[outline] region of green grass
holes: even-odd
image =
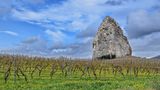
[[[23,77],[22,76],[19,80],[18,78],[15,84],[14,82],[13,75],[11,75],[10,79],[5,85],[3,78],[3,74],[0,74],[1,75],[0,80],[0,90],[160,90],[160,84],[159,86],[160,81],[160,77],[159,75],[155,76],[149,75],[151,76],[144,75],[136,77],[134,76],[124,76],[124,77],[120,75],[114,76],[109,75],[104,77],[99,77],[96,79],[93,77],[85,76],[81,78],[78,75],[74,76],[69,76],[65,77],[60,74],[61,73],[56,73],[52,79],[51,80],[47,73],[44,74],[44,72],[41,77],[35,75],[33,79],[32,79],[29,77],[28,76],[29,80],[28,83],[24,81]]]

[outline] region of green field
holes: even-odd
[[[159,68],[160,62],[158,61],[153,61],[149,60],[149,61],[137,59],[133,59],[131,60],[130,58],[114,60],[96,61],[71,60],[67,60],[61,59],[57,60],[53,59],[35,58],[23,57],[18,56],[20,57],[2,56],[4,57],[0,57],[0,90],[160,90],[160,75]]]
[[[55,75],[54,78],[51,79],[48,77],[43,76],[34,78],[35,79],[29,79],[28,83],[26,82],[22,79],[18,79],[16,83],[15,84],[13,79],[9,81],[5,84],[2,77],[1,78],[0,86],[0,90],[160,90],[160,84],[159,86],[160,80],[160,76],[138,76],[140,77],[128,76],[122,77],[120,76],[100,78],[96,79],[89,77],[85,77],[81,78],[77,77],[64,77],[59,75]]]

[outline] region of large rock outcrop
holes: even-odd
[[[103,21],[100,26],[98,31],[93,41],[93,59],[110,59],[118,57],[131,56],[132,52],[132,50],[126,36],[123,35],[123,32],[119,25],[118,25],[114,19],[108,16],[107,16]]]

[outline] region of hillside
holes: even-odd
[[[160,55],[156,56],[151,58],[152,59],[160,59]]]

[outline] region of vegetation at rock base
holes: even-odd
[[[159,90],[160,88],[160,61],[158,60],[149,60],[138,58],[131,57],[123,58],[119,58],[111,60],[83,60],[79,59],[75,60],[64,58],[43,58],[37,57],[17,56],[5,55],[1,55],[0,58],[0,90]]]

